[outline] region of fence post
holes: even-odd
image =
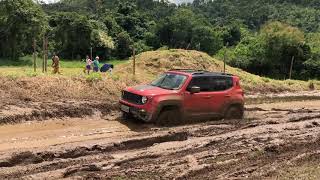
[[[45,34],[43,37],[43,55],[42,68],[42,73],[46,72],[45,71]]]
[[[47,68],[48,54],[48,37],[45,37],[45,72],[47,72]]]
[[[91,45],[90,50],[90,59],[93,60],[93,51],[92,53],[93,50]]]
[[[292,56],[290,68],[289,74],[289,78],[290,80],[292,76],[292,72],[294,60],[294,58],[296,57]]]
[[[226,60],[227,48],[229,43],[227,42],[226,46],[224,48],[224,56],[223,60],[224,64],[223,73],[227,72],[226,71]]]
[[[223,62],[224,64],[223,69],[223,73],[225,73],[226,65],[226,47],[224,47],[224,55]]]
[[[33,39],[33,60],[34,72],[36,72],[37,65],[36,58],[36,39]]]
[[[135,53],[135,49],[133,46],[133,75],[135,75],[136,62]]]

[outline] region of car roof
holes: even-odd
[[[204,70],[200,70],[188,69],[173,69],[168,72],[177,72],[185,74],[188,74],[194,76],[218,76],[227,77],[231,77],[234,75],[230,74],[221,72],[212,72]]]

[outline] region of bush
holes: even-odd
[[[89,82],[95,82],[103,80],[102,79],[102,75],[99,73],[92,73],[86,76],[86,81]]]

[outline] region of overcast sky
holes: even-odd
[[[50,3],[57,2],[59,0],[42,0],[46,3]]]

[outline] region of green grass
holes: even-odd
[[[37,60],[37,70],[38,71],[34,72],[33,67],[33,57],[31,56],[27,56],[23,57],[18,60],[14,61],[6,59],[0,59],[0,76],[4,76],[13,77],[13,78],[26,76],[28,77],[46,75],[50,75],[52,71],[51,65],[53,60],[49,59],[48,62],[48,74],[46,74],[42,73],[42,58],[38,57]],[[76,60],[69,60],[61,59],[60,62],[60,68],[62,75],[69,76],[84,76],[83,69],[84,71],[85,65],[86,65],[84,61]],[[117,65],[119,65],[124,63],[128,61],[126,60],[112,60],[108,61],[103,61],[99,63],[101,64],[108,63],[113,64],[116,69]]]

